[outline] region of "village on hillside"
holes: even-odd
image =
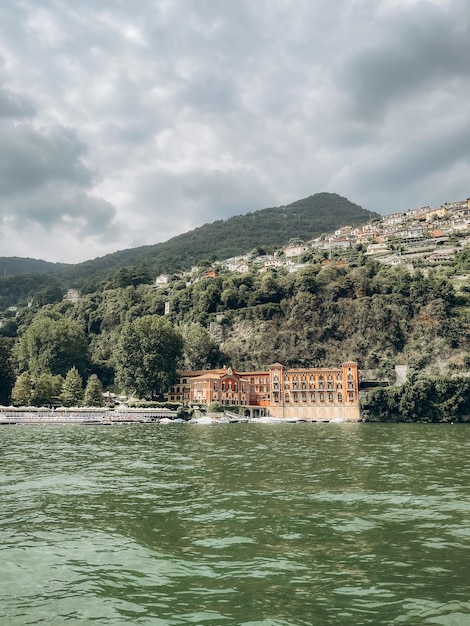
[[[390,265],[405,264],[411,269],[422,266],[441,265],[451,263],[456,252],[470,242],[470,198],[460,201],[448,202],[437,208],[427,206],[377,218],[360,227],[344,226],[330,234],[324,234],[310,241],[297,241],[271,254],[256,256],[249,254],[214,262],[205,274],[206,277],[216,277],[218,268],[240,273],[249,273],[255,266],[260,272],[275,268],[284,268],[290,272],[294,272],[306,266],[308,255],[317,252],[323,253],[325,263],[335,255],[339,263],[347,262],[348,252],[361,247],[365,255],[372,256],[382,263]],[[154,287],[164,287],[172,280],[169,274],[161,274],[155,280]],[[193,267],[191,271],[183,274],[187,276],[199,274],[199,267]]]

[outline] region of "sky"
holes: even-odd
[[[208,222],[268,207],[283,205],[319,192],[336,192],[369,210],[387,214],[427,205],[433,206],[470,197],[470,2],[464,0],[137,0],[2,0],[0,7],[0,256],[15,256],[76,263],[119,250],[160,242]]]

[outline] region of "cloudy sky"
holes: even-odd
[[[0,256],[22,256],[74,263],[126,248],[159,242],[204,223],[257,209],[285,204],[320,191],[336,192],[367,208],[383,214],[470,197],[470,3],[466,0],[118,0],[2,0],[0,7]]]

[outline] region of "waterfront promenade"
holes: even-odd
[[[54,409],[43,407],[9,407],[1,406],[0,411],[0,425],[29,424],[96,424],[131,423],[150,423],[157,422],[161,419],[176,419],[176,412],[165,408],[139,409],[124,407],[120,407],[116,409],[110,409],[106,407],[59,407]]]

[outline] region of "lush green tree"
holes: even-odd
[[[11,349],[12,345],[11,340],[0,336],[0,404],[8,405],[10,401],[11,392],[15,382],[15,377],[11,357]]]
[[[29,372],[23,372],[17,379],[14,386],[12,390],[11,396],[14,404],[18,406],[30,406],[32,401],[33,385],[31,376]]]
[[[72,367],[68,372],[65,378],[62,389],[61,398],[62,404],[65,406],[78,406],[82,404],[83,396],[83,381],[76,367]]]
[[[85,389],[84,400],[84,404],[87,406],[104,406],[103,392],[103,388],[101,382],[96,374],[92,374],[88,379],[87,384]]]
[[[48,285],[36,293],[33,299],[33,304],[39,307],[46,305],[55,303],[59,302],[63,299],[64,293],[64,288],[57,284],[53,283]]]
[[[34,382],[34,386],[31,401],[32,405],[37,406],[45,406],[58,405],[64,381],[61,375],[54,376],[47,373],[42,373]]]
[[[207,409],[208,413],[224,413],[225,409],[224,405],[223,405],[218,402],[213,402],[209,404]]]
[[[76,367],[82,374],[86,371],[89,362],[88,343],[84,330],[80,324],[60,314],[47,311],[38,314],[19,339],[15,347],[15,355],[17,359],[20,371],[28,371],[35,377],[39,377],[42,373],[59,374],[65,376],[71,367]]]
[[[180,333],[175,330],[167,320],[155,315],[148,315],[123,325],[115,351],[116,383],[120,386],[129,394],[136,395],[140,398],[153,400],[158,397],[162,397],[177,377],[177,371],[182,354],[183,341]]]
[[[182,334],[184,343],[182,367],[186,370],[198,370],[209,369],[217,365],[220,355],[218,345],[212,338],[209,332],[205,328],[198,324],[190,324],[182,327]]]

